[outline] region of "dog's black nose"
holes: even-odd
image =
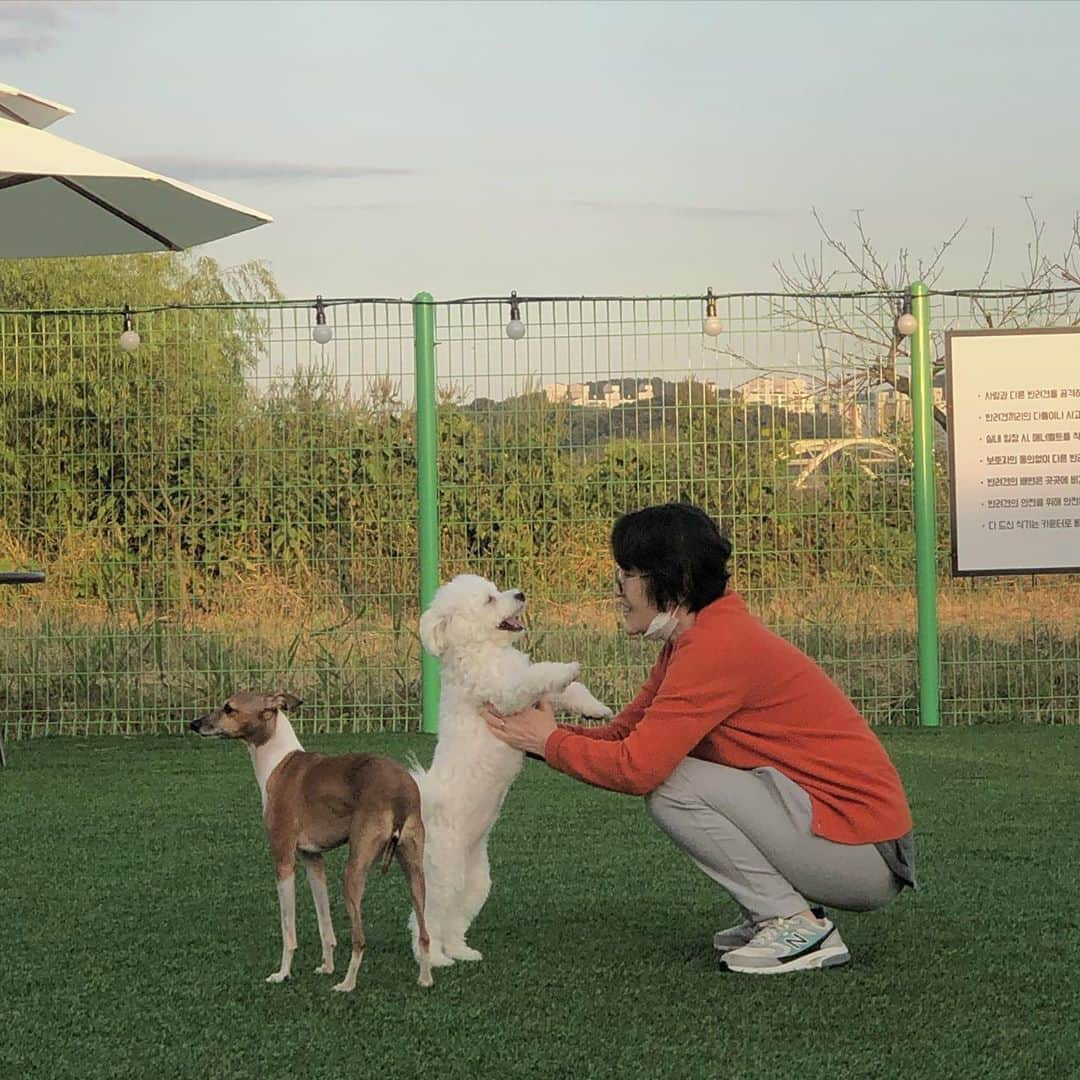
[[[520,602],[525,602],[525,594],[519,590],[514,595],[516,599]]]
[[[199,717],[191,722],[189,725],[190,730],[197,733],[200,732],[202,724],[206,717]]]

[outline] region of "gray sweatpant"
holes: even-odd
[[[651,819],[708,875],[731,895],[750,920],[758,921],[775,917],[788,917],[815,904],[862,912],[884,906],[896,896],[902,886],[873,844],[845,845],[811,834],[812,806],[809,796],[800,786],[773,768],[744,770],[686,757],[667,780],[645,799]]]

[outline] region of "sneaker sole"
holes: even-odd
[[[722,961],[728,970],[739,973],[762,975],[781,974],[795,971],[812,970],[842,966],[850,961],[850,954],[845,947],[828,947],[798,958],[787,963],[764,966],[751,966],[737,962],[731,963],[726,957]]]

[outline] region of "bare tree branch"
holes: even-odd
[[[909,363],[908,342],[896,331],[897,305],[910,284],[911,252],[902,247],[893,261],[886,260],[873,242],[861,210],[851,212],[857,246],[848,244],[828,228],[819,209],[811,208],[820,236],[818,255],[793,256],[790,264],[778,262],[773,265],[786,292],[799,295],[774,302],[774,316],[788,329],[810,335],[821,391],[841,394],[849,400],[877,386],[889,386],[910,397],[910,376],[896,369]],[[1045,257],[1045,222],[1039,219],[1029,196],[1024,198],[1032,236],[1027,245],[1027,267],[1015,295],[990,299],[975,292],[967,297],[976,323],[991,328],[1030,325],[1034,316],[1043,325],[1080,324],[1080,317],[1048,291],[1060,280],[1080,286],[1080,212],[1076,215],[1068,244],[1059,263]],[[947,260],[967,222],[962,222],[934,248],[928,260],[917,259],[918,277],[932,287],[945,271]],[[996,232],[991,233],[989,252],[979,282],[979,291],[989,287],[996,256]],[[935,422],[945,429],[947,422],[944,410],[934,407]],[[935,376],[945,367],[940,354],[932,364]],[[851,290],[849,296],[838,293],[843,286]]]

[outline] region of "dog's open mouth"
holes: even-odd
[[[523,622],[518,619],[513,617],[509,617],[501,622],[498,626],[498,629],[505,631],[517,633],[524,632],[525,628]]]

